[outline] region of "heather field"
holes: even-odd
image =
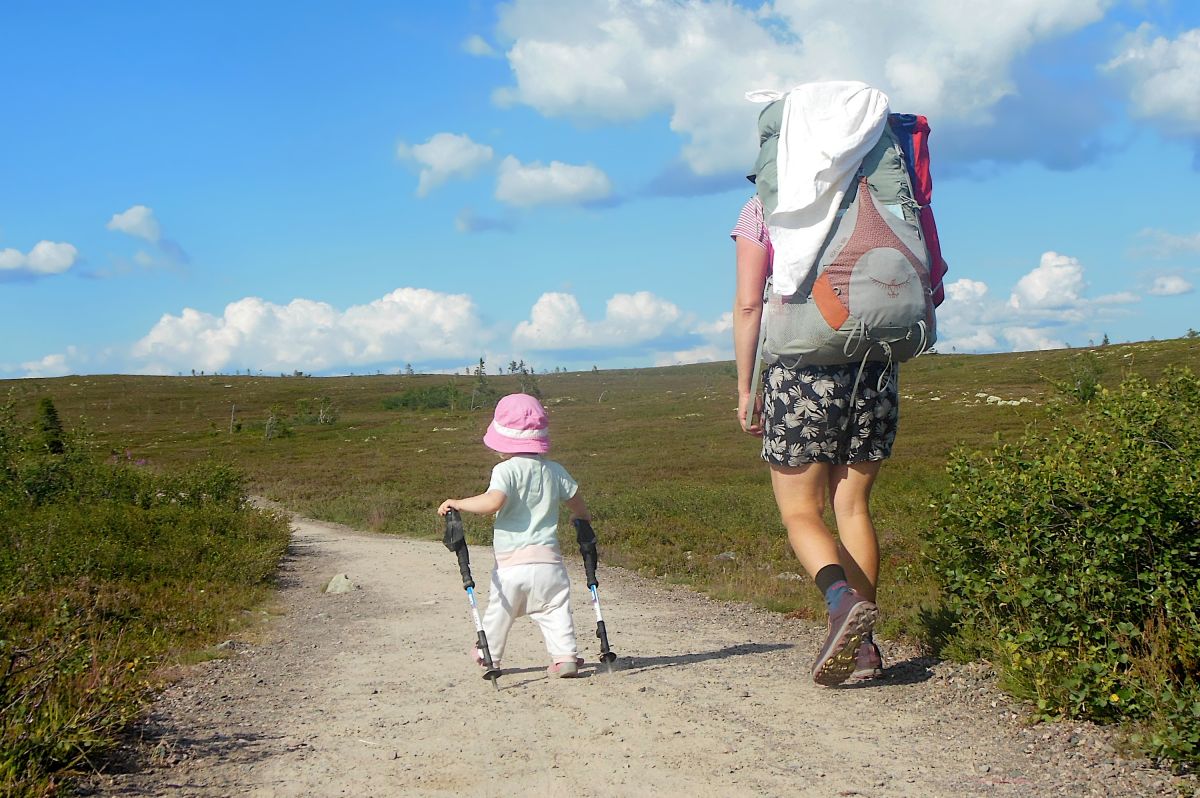
[[[527,377],[497,374],[493,363],[483,383],[474,375],[380,375],[325,378],[215,375],[175,377],[97,376],[0,382],[19,412],[31,418],[39,398],[51,396],[66,427],[85,427],[102,453],[152,469],[170,469],[209,460],[234,465],[249,477],[249,489],[308,516],[393,534],[421,537],[441,535],[434,509],[443,498],[483,491],[495,456],[480,443],[491,409],[470,409],[472,394],[514,392]],[[740,432],[735,422],[733,364],[717,363],[665,368],[536,375],[536,382],[551,415],[554,454],[578,479],[593,510],[606,561],[695,587],[717,597],[747,599],[771,609],[819,618],[819,599],[790,554],[771,499],[766,470],[757,457],[757,441]],[[883,633],[921,641],[936,633],[937,588],[921,552],[938,503],[949,488],[946,463],[954,448],[986,449],[1053,415],[1061,386],[1115,385],[1131,373],[1155,379],[1171,364],[1200,372],[1200,339],[1184,339],[1032,353],[927,356],[905,365],[901,377],[901,427],[893,458],[884,469],[873,499],[884,555],[880,594]],[[404,407],[432,394],[438,386],[453,386],[459,396],[455,410]],[[468,518],[477,541],[487,532],[485,521]]]

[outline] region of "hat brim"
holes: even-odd
[[[483,437],[484,444],[496,452],[508,454],[546,454],[549,450],[549,438],[529,438],[515,439],[500,434],[491,423]]]

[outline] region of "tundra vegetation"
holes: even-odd
[[[61,704],[47,718],[86,718],[110,705],[85,731],[21,736],[4,710],[0,777],[12,784],[35,775],[43,786],[94,761],[128,720],[163,665],[214,642],[264,592],[287,537],[283,523],[246,508],[245,493],[263,495],[303,514],[382,532],[433,538],[442,534],[434,510],[442,498],[482,491],[496,457],[480,443],[496,397],[535,386],[550,412],[553,454],[577,476],[595,516],[604,560],[725,598],[747,600],[800,618],[823,619],[821,599],[787,548],[755,440],[740,432],[735,419],[733,366],[725,363],[638,370],[526,373],[487,375],[482,362],[463,376],[404,374],[330,378],[202,375],[190,377],[103,376],[10,381],[0,386],[9,403],[1,435],[0,668],[8,666],[0,701],[50,706],[30,691],[55,683]],[[1184,339],[1036,353],[927,356],[902,368],[900,436],[872,499],[882,543],[881,632],[949,656],[987,658],[1008,687],[1043,715],[1126,722],[1132,745],[1186,768],[1197,764],[1197,520],[1200,510],[1195,468],[1200,342]],[[65,447],[58,455],[42,399],[52,399]],[[487,519],[467,518],[472,542],[488,541]]]

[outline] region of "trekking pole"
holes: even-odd
[[[576,519],[572,521],[577,533],[577,540],[584,563],[587,581],[597,622],[596,635],[600,642],[600,659],[609,674],[613,671],[612,663],[618,656],[610,650],[604,619],[602,615],[596,575],[596,566],[598,562],[597,540],[595,532],[588,521],[581,519]]]
[[[496,690],[499,690],[497,681],[500,671],[493,663],[485,632],[480,617],[474,590],[475,584],[471,574],[468,549],[461,517],[457,510],[449,509],[445,517],[445,529],[443,542],[447,549],[456,554],[464,588],[468,596],[477,636],[477,646],[482,655],[485,667],[483,678],[488,679]]]

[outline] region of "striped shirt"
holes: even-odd
[[[735,240],[740,237],[757,244],[768,252],[768,270],[770,267],[773,253],[769,237],[768,229],[765,223],[762,202],[756,193],[744,204],[737,221],[730,233],[730,237]]]
[[[762,203],[760,198],[755,194],[744,204],[737,221],[730,233],[731,238],[735,239],[740,236],[752,241],[765,249],[768,247],[769,237],[765,223]]]

